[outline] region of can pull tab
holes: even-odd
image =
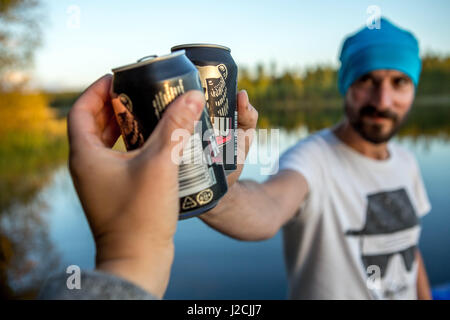
[[[148,59],[153,59],[157,57],[157,55],[147,55],[149,56],[145,56],[137,60],[138,63]]]

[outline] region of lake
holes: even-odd
[[[170,282],[165,299],[285,299],[287,289],[286,276],[282,249],[281,232],[270,240],[258,242],[242,242],[231,239],[209,228],[197,218],[179,221],[175,242],[176,252]],[[69,265],[74,264],[86,269],[94,268],[95,249],[93,239],[74,189],[66,166],[61,166],[53,172],[49,181],[32,200],[25,203],[16,203],[9,211],[15,214],[2,217],[0,221],[4,229],[17,230],[16,234],[20,234],[23,230],[29,230],[30,234],[23,235],[22,247],[23,270],[8,280],[10,285],[16,292],[24,289],[48,276],[51,272],[62,271]],[[448,230],[450,223],[450,214],[448,210],[450,202],[450,140],[439,135],[424,137],[404,136],[395,140],[411,150],[417,157],[432,206],[432,211],[422,219],[423,228],[420,244],[431,283],[435,286],[450,282],[450,234]],[[269,164],[277,159],[278,155],[270,147],[270,143],[276,135],[269,132],[268,139],[252,147],[251,156],[263,160],[263,164],[247,164],[241,177],[262,181],[268,177],[261,173],[261,169],[270,168]],[[309,133],[305,126],[292,131],[279,130],[279,139],[280,153]]]

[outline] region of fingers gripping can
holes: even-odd
[[[113,83],[113,92],[119,96],[121,103],[126,107],[126,112],[115,112],[127,150],[133,150],[142,146],[153,130],[164,113],[166,107],[180,95],[190,90],[202,90],[198,71],[182,50],[165,56],[150,56],[142,58],[138,62],[113,69],[114,76]],[[223,165],[214,161],[218,154],[218,149],[212,125],[205,106],[199,122],[189,140],[184,146],[178,175],[179,189],[180,219],[192,217],[207,211],[214,207],[222,196],[227,192],[227,183]]]
[[[237,76],[238,68],[230,53],[230,49],[224,46],[209,44],[183,44],[171,48],[172,53],[178,50],[185,50],[187,57],[192,61],[199,71],[202,85],[208,105],[208,109],[212,124],[216,133],[216,137],[220,152],[219,158],[223,164],[227,175],[237,169],[237,122],[238,118],[237,111]]]

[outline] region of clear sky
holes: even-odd
[[[288,68],[300,69],[319,63],[338,65],[338,54],[343,38],[365,24],[370,15],[366,12],[369,5],[378,5],[382,14],[397,24],[412,31],[418,37],[422,53],[431,51],[450,55],[450,0],[415,1],[343,0],[339,1],[323,0],[308,1],[280,0],[276,1],[254,0],[191,1],[171,0],[146,1],[142,0],[117,1],[113,0],[48,0],[43,2],[47,18],[43,25],[43,44],[37,53],[33,75],[36,86],[49,89],[81,89],[115,67],[132,62],[145,55],[168,53],[172,45],[195,42],[203,42],[223,44],[231,48],[234,59],[240,65],[252,67],[261,62],[267,64],[276,62],[279,71]]]

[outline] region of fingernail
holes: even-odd
[[[247,91],[244,89],[239,92],[241,92],[245,93],[247,102],[247,110],[251,110],[252,107],[249,101],[249,99]]]
[[[190,109],[197,115],[203,108],[203,104],[191,103],[190,103],[186,106]]]
[[[187,107],[193,111],[196,114],[200,113],[203,109],[205,105],[205,103],[203,95],[201,93],[193,92],[191,93],[190,93],[186,100],[187,104]]]

